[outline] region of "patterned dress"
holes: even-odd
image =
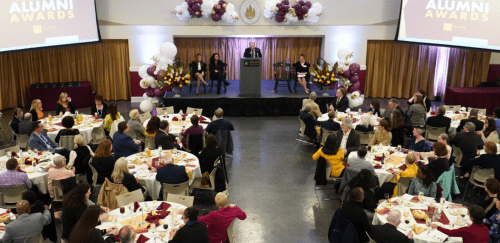
[[[489,229],[490,238],[490,242],[495,242],[495,243],[500,241],[500,221],[498,218],[498,217],[500,213],[498,210],[489,218],[485,218],[483,221],[483,222]]]
[[[428,187],[425,187],[422,180],[418,178],[414,178],[411,183],[409,189],[408,194],[417,196],[419,192],[423,192],[424,194],[424,196],[431,197],[436,197],[437,190],[437,186],[435,182],[431,182],[433,183]]]

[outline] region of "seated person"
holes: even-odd
[[[317,150],[317,151],[312,157],[313,160],[316,161],[318,160],[320,156],[330,163],[332,167],[332,170],[330,176],[335,177],[342,177],[344,172],[345,167],[343,164],[344,154],[342,149],[340,149],[337,138],[335,134],[332,134],[328,136],[324,146]]]
[[[375,116],[379,117],[383,117],[383,114],[381,114],[380,109],[380,102],[377,100],[373,99],[370,103],[370,107],[369,112],[370,112]]]
[[[336,98],[334,98],[333,103],[330,105],[329,110],[333,111],[335,110],[339,112],[346,112],[346,111],[349,107],[349,100],[346,95],[347,91],[342,87],[341,87],[336,90]]]
[[[310,113],[311,111],[311,105],[307,104],[309,105],[306,105],[304,110],[302,110],[299,116],[299,118],[303,121],[305,125],[305,129],[304,134],[308,137],[313,141],[316,141],[317,135],[315,128],[316,125],[319,125],[319,122],[316,121]]]
[[[182,217],[184,223],[184,227],[180,228],[175,228],[171,230],[170,234],[169,243],[186,242],[209,242],[207,230],[207,225],[201,222],[197,222],[199,212],[197,208],[189,207],[184,210]]]
[[[483,221],[484,225],[489,228],[490,240],[489,242],[500,242],[500,200],[496,199],[492,204],[495,205],[491,208],[495,209],[493,214],[489,216],[485,216],[485,218]]]
[[[134,109],[129,112],[129,121],[127,122],[129,126],[129,133],[132,132],[135,134],[135,138],[139,140],[143,143],[145,142],[145,129],[141,123],[140,120],[140,115],[138,109]]]
[[[319,122],[320,126],[325,129],[331,131],[336,131],[340,130],[340,125],[339,123],[335,121],[335,111],[331,111],[327,113],[329,118],[327,121]]]
[[[8,124],[10,125],[12,129],[15,134],[19,134],[19,128],[18,126],[21,121],[22,121],[24,114],[21,108],[15,108],[13,112],[13,117],[10,123]]]
[[[388,194],[393,196],[391,197],[396,197],[398,191],[397,184],[401,176],[402,177],[409,178],[413,178],[417,175],[418,168],[416,164],[415,165],[416,159],[415,155],[411,154],[407,154],[405,159],[405,163],[406,167],[405,170],[398,172],[394,171],[392,172],[393,176],[394,176],[390,182],[386,183],[383,184],[380,190],[380,194],[383,195],[386,193],[390,193]]]
[[[449,137],[448,134],[444,133],[443,133],[438,136],[437,142],[444,144],[446,147],[447,152],[446,157],[446,159],[450,160],[451,155],[452,151],[452,147],[449,145],[448,144]],[[425,159],[426,158],[436,158],[436,155],[434,151],[429,151],[431,152],[416,152],[414,153],[415,155]]]
[[[72,170],[69,170],[65,168],[66,164],[66,159],[62,156],[58,156],[53,159],[53,162],[55,166],[55,167],[49,169],[48,172],[48,186],[50,195],[52,198],[54,197],[53,192],[52,181],[55,180],[62,180],[75,176],[75,168],[74,166]]]
[[[350,169],[357,171],[360,171],[364,169],[368,169],[374,173],[374,168],[370,161],[366,161],[365,157],[367,153],[367,147],[365,146],[360,146],[357,151],[357,157],[351,158],[348,161]]]
[[[491,242],[489,233],[488,228],[483,222],[484,218],[485,218],[484,209],[477,205],[473,205],[468,208],[468,213],[469,217],[473,223],[467,227],[462,227],[457,229],[451,230],[441,227],[434,223],[431,224],[431,227],[438,230],[451,237],[461,237],[463,242],[464,243],[484,243]]]
[[[156,134],[155,139],[155,146],[157,150],[161,145],[162,149],[169,150],[174,148],[181,149],[181,140],[177,137],[173,135],[168,133],[169,129],[169,125],[168,121],[165,120],[160,122],[159,126],[159,130]]]
[[[372,124],[371,120],[371,116],[368,114],[366,113],[361,116],[360,121],[356,127],[355,130],[361,132],[370,132],[374,130],[374,127],[370,124]]]
[[[120,243],[135,243],[136,233],[133,227],[129,225],[126,225],[119,230],[119,235]]]
[[[159,125],[161,121],[161,120],[159,117],[155,116],[152,117],[151,117],[146,126],[145,130],[144,135],[149,138],[154,138],[159,128]]]
[[[346,158],[352,151],[357,151],[360,145],[360,137],[358,133],[352,129],[353,125],[352,120],[351,118],[344,118],[342,121],[341,125],[341,129],[337,133],[337,141],[340,147],[343,151]]]
[[[424,137],[423,138],[424,130],[425,129],[419,128],[414,128],[413,131],[413,137],[412,137],[410,142],[409,149],[418,152],[426,152],[428,151],[428,147]]]
[[[378,243],[392,243],[399,242],[397,243],[409,242],[407,243],[413,242],[413,233],[409,232],[408,236],[404,235],[404,234],[397,230],[398,226],[401,222],[401,212],[398,210],[391,210],[388,214],[387,219],[387,223],[383,225],[378,225],[372,226],[372,229],[370,235],[373,240]]]
[[[68,94],[64,92],[62,92],[59,97],[59,99],[56,105],[56,114],[60,115],[61,114],[65,114],[63,113],[69,112],[73,114],[75,113],[76,109],[75,105],[71,102],[71,98],[67,96],[69,95]]]
[[[389,127],[391,134],[392,134],[391,145],[395,147],[403,145],[405,137],[404,130],[405,122],[404,124],[404,119],[402,115],[399,110],[395,109],[394,108],[391,113],[389,121],[390,126]]]
[[[222,149],[218,148],[217,143],[217,139],[214,135],[210,134],[205,138],[206,147],[201,150],[199,157],[201,172],[202,174],[206,172],[211,172],[214,168],[214,164],[217,159],[221,156],[223,155],[223,153]]]
[[[118,124],[118,130],[114,133],[113,138],[114,155],[116,158],[127,157],[134,154],[139,152],[140,148],[141,141],[136,139],[132,139],[127,133],[129,129],[127,122],[123,121]]]
[[[234,127],[232,123],[228,120],[223,118],[223,116],[224,112],[223,112],[222,108],[218,108],[214,113],[216,119],[209,123],[206,129],[205,129],[208,134],[212,134],[216,135],[217,131],[220,130],[225,130],[234,131]]]
[[[375,194],[375,190],[378,186],[378,182],[377,178],[372,171],[367,169],[362,169],[357,175],[357,176],[350,180],[348,184],[349,188],[353,188],[360,187],[363,189],[364,193],[363,208],[373,213],[375,209],[378,205],[377,204],[377,198]]]
[[[80,134],[75,136],[74,141],[76,148],[71,151],[69,156],[70,158],[69,162],[65,168],[70,169],[75,168],[75,175],[82,175],[87,173],[88,169],[88,165],[89,157],[95,156],[92,150],[88,145],[84,145],[84,143],[83,136]]]
[[[132,192],[136,190],[141,189],[142,193],[146,191],[143,187],[139,185],[139,179],[134,177],[134,175],[130,174],[129,170],[128,169],[128,161],[124,158],[123,157],[118,159],[115,163],[113,172],[111,176],[112,180],[111,179],[112,182],[117,184],[121,184],[126,187],[129,192]]]
[[[32,134],[35,121],[34,123],[32,120],[32,115],[31,113],[27,113],[24,115],[24,119],[18,124],[19,132],[20,135],[25,134],[29,136]]]
[[[486,123],[485,124],[485,129],[482,131],[477,131],[477,134],[481,136],[482,140],[484,143],[488,142],[492,142],[498,144],[499,142],[499,133],[498,135],[496,124],[494,119],[492,118],[488,118]]]
[[[100,243],[115,243],[115,236],[119,234],[118,228],[114,226],[102,231],[96,228],[97,224],[104,218],[107,217],[102,208],[97,205],[92,205],[87,207],[74,227],[68,239],[68,242],[77,242]],[[108,235],[106,240],[102,237],[105,235]]]
[[[29,148],[40,151],[47,151],[59,154],[63,156],[67,159],[69,158],[70,151],[64,148],[58,146],[57,144],[50,140],[50,139],[44,131],[44,126],[41,122],[37,121],[36,123],[33,123],[33,132],[29,139]]]
[[[42,107],[42,103],[40,99],[34,99],[31,104],[31,107],[29,112],[32,114],[32,119],[33,121],[37,121],[43,119],[44,117],[43,109]]]
[[[224,192],[219,192],[215,198],[215,202],[219,209],[211,212],[203,216],[198,218],[198,222],[206,224],[208,233],[209,243],[213,243],[228,242],[227,230],[233,220],[237,218],[241,220],[245,220],[247,216],[239,207],[233,204],[227,205],[227,196]]]
[[[438,180],[442,173],[449,170],[449,162],[447,158],[446,159],[447,153],[446,146],[440,142],[436,142],[433,146],[432,148],[436,156],[436,159],[430,159],[428,165],[435,179]]]
[[[183,147],[186,147],[186,139],[188,135],[193,134],[202,134],[204,133],[204,129],[203,126],[199,125],[199,117],[196,115],[192,115],[190,119],[192,126],[187,129],[185,129],[183,128],[180,135],[184,138],[181,140]]]
[[[475,133],[475,125],[471,122],[465,124],[463,131],[458,133],[450,140],[449,144],[458,147],[461,151],[463,155],[461,162],[463,168],[462,169],[465,179],[470,174],[472,167],[468,167],[466,162],[471,159],[477,156],[477,151],[483,148],[484,144],[481,138],[481,136]]]
[[[446,129],[445,133],[447,133],[450,127],[451,122],[451,118],[445,116],[446,112],[446,108],[443,106],[441,106],[437,108],[435,116],[428,117],[426,121],[426,124],[433,127],[446,127]]]
[[[466,123],[469,122],[473,123],[475,126],[475,130],[478,131],[482,131],[484,127],[484,122],[479,120],[478,117],[478,112],[480,112],[476,109],[471,109],[469,113],[469,119],[464,119],[460,121],[460,125],[459,125],[456,130],[458,134],[458,132],[463,132],[463,128],[464,128]]]
[[[500,181],[500,155],[497,154],[497,145],[491,142],[486,142],[484,146],[484,149],[486,153],[474,158],[464,162],[467,168],[471,168],[474,166],[479,166],[483,168],[488,169],[493,168],[495,172],[495,178]],[[469,177],[466,173],[465,177]]]
[[[189,177],[186,171],[186,170],[185,166],[181,166],[175,165],[173,163],[173,158],[169,156],[165,156],[164,158],[166,164],[162,167],[158,169],[153,168],[151,172],[156,172],[156,180],[163,184],[163,183],[170,184],[178,184],[183,183],[189,180]]]
[[[419,166],[418,171],[416,175],[416,178],[413,179],[410,185],[408,192],[408,194],[416,196],[420,195],[419,194],[419,192],[423,192],[424,196],[431,197],[435,198],[437,193],[437,185],[434,178],[432,173],[428,165],[422,165],[424,166]]]
[[[389,146],[392,139],[392,133],[390,132],[389,123],[386,119],[380,121],[379,127],[375,132],[373,137],[369,144],[371,146],[381,144],[384,146]]]
[[[360,187],[350,188],[350,200],[343,204],[340,210],[343,217],[351,222],[356,230],[358,234],[359,242],[368,242],[368,238],[365,232],[371,232],[371,226],[368,220],[367,215],[365,211],[362,203],[364,199],[364,190]]]
[[[5,243],[10,242],[24,242],[30,236],[40,234],[42,233],[43,226],[48,225],[51,220],[51,215],[47,205],[45,205],[43,213],[31,213],[31,207],[30,203],[26,200],[21,200],[16,204],[16,208],[18,216],[14,221],[10,223],[5,226],[5,233],[0,241]]]
[[[6,163],[6,169],[8,170],[0,174],[0,186],[5,187],[15,186],[18,185],[25,184],[26,188],[27,189],[31,189],[32,185],[32,183],[29,179],[26,173],[18,171],[19,168],[17,159],[9,159]]]
[[[106,118],[108,106],[105,102],[104,104],[103,96],[98,94],[94,97],[95,102],[91,107],[91,115],[97,116],[102,119]]]
[[[62,125],[66,128],[59,131],[55,139],[55,143],[59,143],[61,135],[62,136],[69,136],[76,135],[80,134],[79,130],[73,128],[75,121],[73,117],[71,116],[67,116],[62,119]]]
[[[302,106],[302,110],[304,110],[306,105],[310,104],[311,106],[311,111],[310,113],[316,121],[317,118],[322,116],[319,106],[315,101],[315,100],[317,97],[317,96],[316,92],[311,92],[308,99],[303,99]]]
[[[94,155],[92,159],[91,165],[94,167],[98,174],[97,180],[97,184],[101,184],[104,183],[106,177],[109,181],[113,181],[112,180],[111,176],[115,167],[116,159],[111,152],[113,148],[111,141],[108,139],[103,139],[99,144]]]
[[[478,205],[484,208],[485,212],[486,218],[490,218],[496,211],[497,213],[496,202],[500,200],[498,200],[498,195],[500,191],[500,183],[497,179],[493,178],[490,178],[486,180],[485,185],[485,190],[487,194],[487,196],[483,199],[482,197]]]
[[[121,117],[120,113],[118,111],[116,104],[112,103],[108,106],[108,110],[106,115],[104,119],[104,123],[103,128],[104,128],[107,135],[108,135],[111,129],[111,127],[114,121],[120,119]]]

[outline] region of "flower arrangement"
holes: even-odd
[[[215,23],[221,20],[228,23],[232,23],[240,18],[239,17],[236,11],[234,5],[224,0],[187,0],[176,7],[172,13],[181,21],[185,22],[193,18],[211,18]]]
[[[329,68],[330,64],[326,63],[321,67],[317,65],[313,65],[314,69],[315,70],[311,71],[312,81],[317,83],[318,85],[325,86],[329,86],[333,84],[335,82],[340,81],[339,77],[335,74],[338,67],[338,66],[337,62],[331,69]]]
[[[167,71],[161,70],[159,71],[157,75],[158,85],[161,87],[165,86],[176,87],[181,87],[184,85],[189,85],[190,83],[190,73],[184,74],[184,70],[183,67],[176,68],[172,67],[174,66],[168,65]]]
[[[311,24],[316,24],[322,14],[322,6],[320,3],[316,3],[312,4],[310,1],[298,0],[291,4],[289,0],[270,0],[265,3],[264,17],[270,19],[274,18],[277,23],[283,23],[287,25],[291,23],[295,23],[301,20]]]

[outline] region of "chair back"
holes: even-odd
[[[6,151],[4,150],[0,150],[0,157],[3,156],[7,155],[6,154]]]
[[[25,184],[19,184],[21,185],[2,187],[4,186],[0,186],[0,192],[1,206],[5,208],[15,208],[15,204],[19,201],[22,200],[22,195],[26,190]],[[10,205],[5,205],[7,204],[12,204]]]
[[[384,117],[385,115],[386,109],[382,108],[379,108],[380,113],[379,117]]]
[[[60,146],[69,150],[73,150],[75,147],[74,139],[76,135],[63,135],[65,136],[60,136],[59,145]]]
[[[409,188],[412,180],[413,178],[404,177],[400,177],[397,184],[398,189],[397,192],[397,196],[401,196],[405,194]]]
[[[286,81],[291,80],[291,76],[289,71],[291,66],[291,64],[289,63],[282,62],[278,62],[273,64],[274,76],[275,80],[280,81]]]
[[[62,185],[60,180],[52,180],[52,185],[53,197],[53,201],[62,202],[64,194],[63,191]]]
[[[370,236],[368,233],[368,232],[365,231],[366,234],[369,240],[369,243],[376,243]]]
[[[320,128],[322,129],[322,140],[321,144],[324,145],[328,136],[332,134],[336,134],[337,131],[331,131],[324,128]]]
[[[18,145],[11,147],[0,150],[0,156],[8,155],[12,152],[16,152],[16,153],[20,151],[20,146]]]
[[[18,146],[24,149],[28,149],[29,140],[29,136],[26,134],[15,134],[16,138],[16,142],[17,146]],[[19,151],[18,149],[17,151]]]
[[[141,113],[140,118],[141,124],[144,124],[144,122],[152,117],[150,112],[146,112],[142,114]]]
[[[91,143],[94,144],[99,144],[101,140],[105,138],[106,137],[103,126],[98,126],[100,127],[94,127],[91,133],[91,139],[92,137]]]
[[[35,235],[30,236],[23,242],[26,243],[43,243],[45,242],[41,234],[37,234]]]
[[[216,131],[216,133],[217,143],[218,147],[222,149],[224,154],[229,153],[227,154],[232,154],[232,153],[234,149],[233,142],[232,138],[231,131],[226,129],[220,129]]]
[[[92,157],[89,161],[89,168],[91,169],[92,173],[92,186],[95,187],[97,186],[98,173],[94,167],[92,165]]]
[[[352,223],[341,214],[340,210],[336,210],[331,222],[328,232],[328,236],[329,242],[346,242],[346,240],[349,242],[358,242],[359,240],[357,232]]]
[[[234,231],[233,227],[234,229],[234,224],[236,220],[236,218],[234,219],[233,220],[229,226],[227,230],[227,232],[229,243],[234,243],[236,242],[235,240]]]
[[[186,112],[186,114],[193,114],[193,113],[197,115],[198,116],[202,116],[202,113],[203,109],[199,108],[197,108],[187,107]]]
[[[127,193],[119,195],[116,196],[117,203],[118,207],[120,207],[128,205],[131,203],[138,202],[142,202],[144,201],[144,197],[142,192],[141,189],[137,189],[137,190]]]
[[[474,166],[471,173],[469,181],[472,184],[476,186],[484,188],[486,180],[490,178],[494,178],[495,174],[494,168],[486,169],[483,168],[478,166]]]
[[[205,140],[203,134],[188,134],[186,138],[186,151],[190,152],[195,155],[195,156],[199,154],[199,152],[203,149],[205,142]]]
[[[299,127],[300,131],[299,129],[300,133],[300,136],[305,136],[305,128],[306,126],[302,119],[301,120],[299,116],[298,121],[299,119],[300,129]]]
[[[452,155],[455,157],[455,161],[454,165],[457,169],[457,167],[461,167],[460,164],[461,161],[463,157],[463,152],[462,154],[461,149],[455,146],[452,146],[452,151],[453,151]]]
[[[173,114],[174,112],[174,107],[172,106],[168,106],[170,107],[159,107],[155,108],[157,109],[157,114],[158,116],[162,115]]]
[[[178,184],[171,184],[163,183],[162,188],[163,194],[163,198],[167,198],[169,194],[174,194],[178,195],[189,196],[189,181],[186,181],[186,182]]]
[[[444,105],[444,106],[446,110],[447,111],[451,111],[455,112],[456,111],[460,111],[461,107],[461,105]]]
[[[193,206],[194,196],[185,196],[173,194],[168,194],[167,198],[167,202],[169,202],[178,203],[187,207],[191,207]]]
[[[474,109],[478,110],[478,114],[485,115],[486,117],[486,112],[487,112],[486,108],[478,108],[468,107],[468,110],[466,111],[470,112],[473,108]]]
[[[145,136],[145,148],[147,148],[153,150],[155,149],[155,137],[151,136]]]
[[[117,131],[118,131],[118,124],[123,121],[125,120],[123,119],[125,118],[121,117],[120,118],[114,121],[113,122],[111,126],[109,134],[110,138],[113,138],[114,133]]]
[[[360,144],[363,145],[368,145],[371,139],[374,134],[374,131],[367,132],[363,132],[357,131],[358,135],[359,133],[360,139]]]
[[[327,161],[326,162],[326,178],[327,180],[331,178],[332,165]]]
[[[425,140],[428,141],[430,140],[437,141],[439,136],[443,133],[447,133],[446,128],[447,127],[434,127],[427,125],[426,124]]]

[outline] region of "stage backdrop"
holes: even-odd
[[[131,95],[130,88],[130,77],[129,68],[130,64],[128,40],[103,40],[102,43],[75,46],[9,53],[0,55],[0,109],[11,108],[22,106],[29,106],[31,102],[28,92],[31,84],[85,81],[90,81],[94,90],[108,100],[130,99]],[[52,94],[58,97],[59,94]]]
[[[208,65],[210,57],[213,53],[218,53],[222,61],[228,64],[227,68],[228,80],[240,79],[240,58],[243,56],[245,49],[249,47],[249,43],[253,41],[261,51],[263,56],[262,61],[262,79],[274,79],[273,70],[273,64],[277,62],[284,62],[287,58],[293,63],[298,62],[300,54],[305,54],[307,63],[316,64],[316,59],[321,56],[322,37],[277,37],[255,38],[219,37],[205,37],[201,38],[175,37],[174,40],[178,50],[178,56],[183,66],[188,68],[189,63],[195,60],[195,54],[199,53],[203,55],[203,60]]]

